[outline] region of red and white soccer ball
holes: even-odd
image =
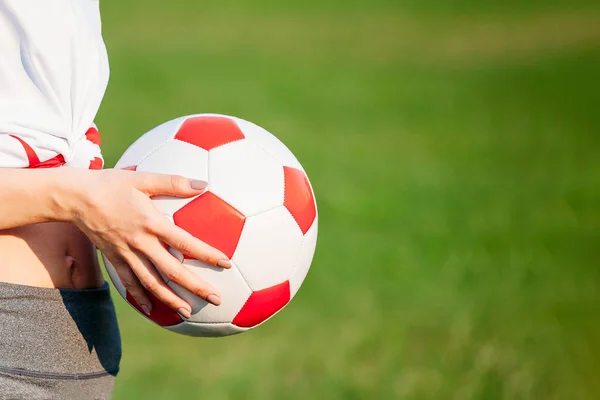
[[[192,305],[191,319],[185,319],[152,297],[154,307],[149,318],[158,325],[175,332],[195,336],[223,336],[243,332],[261,324],[283,308],[297,292],[304,280],[313,259],[317,238],[317,211],[312,188],[302,166],[288,148],[274,136],[259,126],[238,118],[212,114],[201,114],[179,118],[160,125],[142,136],[124,153],[115,168],[177,175],[209,182],[207,190],[195,198],[154,198],[153,203],[177,225],[203,241],[218,249],[232,259],[233,268],[226,270],[214,268],[194,259],[188,259],[173,249],[169,250],[188,268],[211,283],[220,291],[222,304],[218,307],[208,303],[172,282],[166,282],[175,292]],[[103,258],[110,277],[120,294],[143,315],[139,306],[126,291],[109,261]]]

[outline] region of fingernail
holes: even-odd
[[[143,310],[145,314],[149,316],[151,314],[151,310],[150,307],[144,304],[142,304],[141,307]]]
[[[189,319],[191,316],[190,311],[182,307],[177,310],[179,314],[181,314],[184,318]]]
[[[217,295],[212,294],[207,297],[207,301],[217,306],[218,306],[221,304],[221,300],[220,299]]]
[[[230,261],[228,260],[221,260],[217,262],[217,266],[218,266],[222,268],[228,269],[232,267],[232,265]]]
[[[204,181],[200,180],[191,180],[190,183],[191,188],[195,190],[205,190],[208,185],[208,183]]]

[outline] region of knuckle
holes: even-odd
[[[216,265],[220,260],[224,258],[225,257],[219,257],[215,254],[206,254],[204,262],[212,265]]]
[[[171,295],[160,298],[161,301],[170,308],[174,310],[176,310],[182,306],[178,298],[174,296],[169,296]]]
[[[198,297],[204,299],[206,299],[208,296],[207,292],[203,290],[198,290],[193,293],[196,297]]]
[[[178,282],[180,282],[182,277],[182,273],[180,269],[181,268],[169,268],[165,273],[165,275],[169,281]]]
[[[211,265],[216,265],[217,263],[221,258],[219,258],[215,255],[210,253],[204,252],[203,252],[198,259],[198,260]]]
[[[129,277],[120,277],[121,282],[124,287],[129,291],[132,292],[136,290],[137,288],[137,286],[133,280]]]
[[[178,244],[178,250],[184,254],[191,254],[192,252],[192,247],[190,243],[186,241],[180,241]]]
[[[132,235],[129,241],[130,246],[134,248],[138,249],[142,248],[142,244],[144,240],[144,236],[140,234],[135,234],[133,235]]]
[[[150,280],[152,281],[147,281],[143,282],[143,285],[147,291],[156,295],[159,290],[160,286],[156,280]]]
[[[184,189],[186,180],[184,177],[177,175],[171,175],[170,178],[170,182],[171,186],[174,191],[180,191]]]
[[[126,262],[119,262],[114,265],[114,267],[117,272],[118,277],[121,283],[126,289],[130,289],[130,288],[134,289],[138,287],[138,282],[134,275],[133,275]]]
[[[146,214],[142,218],[141,222],[141,226],[144,230],[148,232],[152,232],[155,228],[157,224],[157,220],[155,216]]]
[[[205,298],[209,295],[208,290],[202,285],[198,285],[191,291],[194,295],[198,297]]]

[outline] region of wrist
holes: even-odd
[[[86,183],[91,180],[90,174],[94,171],[64,167],[56,169],[48,181],[49,206],[50,218],[55,221],[77,223],[84,212],[86,203],[89,203],[88,198],[89,194]]]

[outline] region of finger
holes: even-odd
[[[221,304],[220,296],[218,290],[202,278],[190,270],[167,251],[158,251],[158,249],[149,254],[150,260],[160,271],[165,278],[177,284],[191,293],[217,306]],[[160,245],[158,247],[163,248]]]
[[[199,180],[192,180],[176,175],[172,175],[149,173],[137,173],[135,186],[139,190],[145,193],[149,196],[157,196],[159,195],[181,197],[189,197],[198,195],[204,191],[208,185],[207,182]]]
[[[182,253],[188,258],[199,260],[210,265],[228,269],[232,267],[230,260],[224,253],[210,246],[174,224],[167,218],[163,218],[156,223],[155,228],[152,233],[156,235],[161,240]]]
[[[152,308],[152,303],[142,285],[137,277],[133,272],[125,261],[117,258],[117,262],[111,262],[117,273],[121,282],[127,293],[131,295],[136,302],[143,310],[146,315],[150,315]]]
[[[167,306],[187,318],[191,316],[191,306],[172,291],[160,276],[151,261],[145,256],[139,252],[135,251],[133,253],[134,257],[128,260],[129,265],[137,277],[144,288]],[[161,248],[163,252],[165,250]]]

